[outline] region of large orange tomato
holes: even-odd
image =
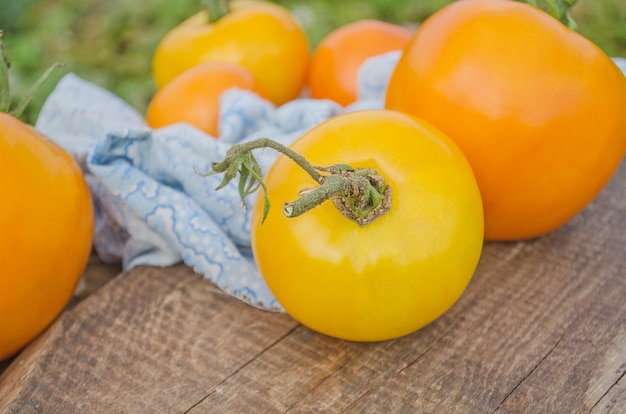
[[[147,123],[154,128],[158,128],[177,123],[186,122],[214,137],[218,137],[218,125],[220,110],[220,96],[226,91],[232,88],[246,89],[266,97],[265,91],[250,71],[239,65],[223,62],[210,62],[197,65],[181,74],[155,93],[148,106],[146,116]]]
[[[59,314],[69,301],[87,263],[91,250],[94,220],[92,202],[89,191],[79,166],[67,152],[38,132],[9,115],[0,112],[0,361],[17,352],[44,330]]]
[[[366,59],[387,52],[402,49],[409,41],[412,35],[412,31],[400,26],[377,20],[361,20],[339,27],[326,36],[318,45],[313,54],[307,80],[310,96],[317,99],[330,99],[344,106],[357,100],[357,88],[358,70]]]
[[[282,7],[268,2],[257,1],[235,0],[230,3],[230,12],[213,23],[209,23],[209,16],[205,10],[191,17],[166,35],[157,46],[153,60],[153,75],[158,88],[162,87],[184,71],[202,62],[224,61],[239,64],[250,70],[267,92],[272,102],[279,105],[297,97],[303,87],[310,56],[309,43],[305,33],[288,11]]]
[[[413,332],[439,317],[461,296],[472,276],[480,256],[483,240],[483,214],[480,195],[471,169],[462,153],[449,138],[422,120],[394,111],[356,111],[331,118],[299,138],[290,148],[303,156],[314,165],[328,166],[343,162],[356,169],[356,176],[372,168],[384,179],[383,194],[390,197],[389,210],[367,224],[359,224],[343,215],[331,200],[297,217],[287,218],[278,211],[270,210],[265,222],[261,224],[264,207],[263,196],[255,205],[251,227],[253,252],[261,273],[276,298],[292,317],[316,331],[339,338],[358,341],[376,341],[390,339]],[[287,157],[281,156],[266,175],[267,196],[272,204],[293,201],[314,189],[319,184]],[[345,205],[359,204],[348,198],[343,201]],[[338,169],[346,171],[345,164]]]
[[[578,213],[601,191],[620,163],[626,150],[626,80],[616,65],[594,44],[547,14],[529,5],[509,0],[465,0],[453,3],[434,14],[422,24],[403,54],[389,83],[385,107],[416,115],[434,124],[459,145],[472,165],[482,193],[485,210],[486,234],[487,239],[521,239],[539,236],[558,228]]]

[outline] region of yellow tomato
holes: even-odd
[[[375,168],[391,190],[391,209],[364,227],[340,214],[333,202],[327,202],[295,218],[288,218],[272,209],[262,225],[263,196],[255,205],[252,224],[252,247],[257,264],[271,291],[291,316],[312,329],[331,336],[354,341],[376,341],[394,338],[413,332],[436,319],[455,303],[470,281],[480,256],[483,240],[483,214],[480,194],[470,166],[455,144],[437,129],[417,118],[392,111],[374,110],[349,113],[332,118],[306,133],[290,147],[316,165],[327,166],[344,162],[355,168]],[[318,186],[316,182],[287,157],[281,156],[266,175],[267,194],[273,205],[297,199],[302,192]]]
[[[235,63],[244,66],[258,79],[274,104],[282,104],[297,97],[303,86],[309,61],[310,50],[308,40],[305,33],[286,9],[275,4],[258,1],[239,0],[230,2],[231,11],[214,23],[209,23],[209,15],[205,10],[193,16],[167,34],[158,45],[153,60],[153,75],[158,88],[162,87],[181,73],[200,63],[219,61]]]
[[[86,265],[91,250],[94,220],[92,203],[89,191],[79,166],[63,149],[33,129],[7,114],[0,114],[0,360],[10,356],[18,351],[45,329],[59,314],[68,303]]]

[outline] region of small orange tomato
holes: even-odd
[[[279,105],[296,98],[302,90],[310,58],[309,42],[305,33],[287,9],[272,3],[262,1],[236,0],[228,3],[230,11],[216,21],[210,24],[208,12],[204,11],[192,16],[167,34],[157,46],[153,60],[153,74],[157,87],[161,88],[181,73],[200,63],[218,61],[235,63],[247,68],[264,87],[273,103]]]
[[[263,88],[248,70],[236,64],[221,62],[213,62],[198,65],[184,72],[155,93],[147,108],[146,121],[153,128],[158,128],[177,123],[188,123],[214,137],[218,137],[218,126],[220,107],[220,97],[223,92],[235,87],[249,90],[266,98],[266,94]]]
[[[376,20],[362,20],[339,27],[332,32],[321,41],[313,54],[307,80],[310,96],[317,99],[330,99],[344,106],[354,102],[357,98],[357,81],[359,68],[366,59],[390,51],[403,49],[412,36],[412,32],[404,27]]]

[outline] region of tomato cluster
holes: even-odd
[[[316,331],[348,340],[371,341],[387,339],[411,333],[438,317],[454,304],[467,286],[479,260],[484,240],[517,240],[537,237],[559,228],[577,214],[602,190],[620,163],[626,150],[626,80],[617,67],[598,47],[539,8],[511,0],[466,0],[448,5],[423,22],[415,32],[384,22],[368,20],[348,24],[328,34],[309,56],[304,34],[284,11],[272,16],[279,24],[260,17],[269,6],[252,5],[247,11],[249,30],[234,31],[243,7],[208,28],[205,16],[193,18],[165,38],[155,57],[155,78],[160,85],[193,64],[224,60],[244,65],[260,82],[259,92],[278,105],[303,93],[317,99],[330,99],[344,106],[356,101],[357,68],[368,58],[394,49],[402,53],[389,82],[383,109],[345,114],[330,119],[303,135],[290,147],[315,165],[327,166],[317,172],[285,150],[263,181],[264,197],[259,197],[253,212],[252,245],[257,265],[273,293],[290,315]],[[270,56],[253,55],[267,65],[252,63],[244,46],[250,33],[285,30],[288,25],[292,35],[269,39],[275,53],[286,60],[269,64]],[[281,214],[267,214],[268,199],[288,201]],[[232,37],[230,49],[223,45],[222,31]],[[184,97],[168,99],[179,106]]]
[[[228,11],[211,19],[210,13],[203,11],[193,16],[168,33],[157,46],[153,59],[153,75],[158,91],[148,106],[147,123],[154,128],[181,122],[187,122],[214,137],[218,136],[219,95],[233,86],[254,91],[278,106],[305,94],[318,99],[330,99],[344,106],[356,101],[357,70],[367,58],[389,51],[402,49],[409,41],[412,32],[404,27],[376,20],[362,20],[341,27],[329,34],[311,53],[306,33],[286,9],[268,2],[232,0]],[[205,66],[203,75],[196,69],[194,74],[185,73],[200,64]],[[228,70],[223,67],[224,63],[232,64]]]
[[[401,57],[390,79],[383,109],[347,113],[327,120],[303,135],[289,147],[271,146],[283,152],[259,186],[265,191],[253,208],[251,242],[257,265],[272,292],[290,315],[315,331],[347,340],[378,341],[409,334],[439,317],[457,301],[469,283],[479,261],[484,240],[518,240],[538,237],[559,228],[582,210],[606,185],[626,153],[626,81],[621,71],[597,46],[544,12],[523,2],[508,0],[467,0],[451,3],[427,19],[415,32],[382,21],[366,20],[348,24],[328,34],[311,54],[306,34],[287,10],[269,2],[233,0],[227,13],[198,13],[167,34],[156,49],[152,70],[158,89],[148,107],[146,120],[154,128],[185,121],[217,138],[220,94],[232,87],[248,89],[279,106],[304,94],[317,99],[329,99],[345,106],[355,102],[357,70],[367,58],[392,50],[401,50]],[[0,226],[5,242],[0,251],[0,291],[12,293],[0,302],[0,360],[16,352],[43,330],[65,307],[90,254],[94,218],[90,195],[78,164],[56,144],[10,115],[0,113],[0,178],[2,182]],[[241,163],[226,170],[244,172],[244,192],[256,186],[245,184],[245,179],[261,179],[248,152]],[[268,199],[287,201],[281,214],[267,214]]]
[[[218,129],[219,97],[223,91],[234,86],[256,92],[278,106],[298,97],[305,81],[310,58],[308,37],[287,9],[269,2],[234,0],[225,4],[230,5],[226,11],[216,7],[201,11],[170,31],[158,44],[153,59],[153,77],[159,90],[148,106],[147,122],[151,127],[158,127],[181,122],[186,122],[216,137]],[[220,4],[221,0],[209,0],[208,5]],[[204,64],[204,70],[200,72],[194,67]],[[194,73],[186,73],[192,69]]]

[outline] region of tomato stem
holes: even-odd
[[[262,186],[265,193],[262,223],[268,214],[270,205],[260,166],[252,154],[253,150],[261,148],[271,148],[290,158],[304,170],[320,186],[302,192],[297,200],[283,204],[283,214],[289,218],[299,216],[331,199],[338,210],[346,217],[363,226],[384,215],[391,208],[391,189],[385,183],[383,178],[373,169],[357,169],[345,164],[338,164],[327,167],[315,167],[303,156],[290,148],[268,138],[261,138],[249,142],[233,145],[227,152],[225,159],[218,163],[212,163],[209,173],[197,173],[204,176],[224,173],[224,177],[217,190],[222,188],[240,174],[239,191],[243,206],[246,206],[245,198]]]
[[[2,41],[3,31],[0,30],[0,98],[0,112],[7,113],[10,107],[10,91],[8,74],[10,66],[9,60],[7,56],[3,40]]]
[[[207,11],[208,13],[209,23],[215,23],[230,12],[230,0],[202,0],[201,2]]]
[[[47,79],[48,79],[53,70],[65,66],[59,62],[55,62],[38,78],[28,91],[20,101],[15,109],[10,113],[17,118],[21,116],[23,112]]]
[[[571,29],[576,31],[577,27],[575,20],[570,16],[570,11],[577,1],[578,0],[518,0],[543,10],[547,12],[556,19],[560,21]]]
[[[295,202],[285,202],[283,206],[283,214],[287,217],[296,217],[301,215],[313,208],[332,198],[351,193],[352,189],[351,183],[347,180],[342,179],[343,177],[336,175],[330,175],[324,180],[325,184],[317,188],[304,191],[300,193],[300,198]]]
[[[8,73],[10,68],[10,62],[8,58],[2,37],[3,33],[0,29],[0,61],[0,112],[8,113],[16,118],[20,118],[23,112],[40,88],[50,75],[54,69],[64,66],[60,63],[56,62],[43,73],[31,87],[28,91],[22,98],[15,109],[10,110],[11,103]]]

